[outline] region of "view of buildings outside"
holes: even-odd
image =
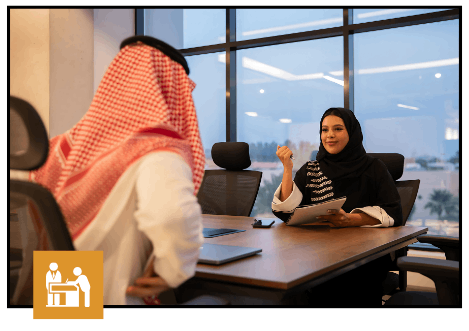
[[[404,174],[399,180],[420,179],[419,194],[406,225],[427,226],[430,234],[459,237],[459,20],[448,21],[355,34],[353,38],[354,78],[354,112],[361,124],[364,135],[364,145],[367,152],[384,153],[401,153],[405,158]],[[247,49],[237,51],[237,140],[249,143],[252,166],[248,169],[263,171],[261,186],[251,216],[274,217],[271,211],[272,196],[281,181],[283,169],[275,153],[277,146],[288,145],[295,155],[294,172],[308,160],[313,159],[320,143],[319,124],[322,113],[329,107],[344,107],[343,44],[342,36],[323,39]],[[214,143],[226,140],[226,81],[225,52],[185,57],[191,70],[190,78],[198,85],[193,93],[207,159],[206,169],[216,168],[211,159],[210,150]],[[237,33],[243,40],[341,25],[342,10],[324,12],[320,9],[298,10],[257,10],[257,16],[249,9],[237,10]],[[225,42],[224,15],[216,15],[209,9],[181,10],[183,45],[190,44],[190,38],[199,38],[193,45],[203,45],[204,34],[211,44]],[[432,10],[362,9],[353,12],[358,23],[425,13]],[[208,29],[202,13],[196,11],[206,11],[208,20],[217,17],[219,29]],[[202,20],[202,31],[197,32],[198,23]]]

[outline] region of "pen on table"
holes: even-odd
[[[66,284],[68,282],[68,278],[67,277]]]

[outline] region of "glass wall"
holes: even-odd
[[[409,8],[401,9],[397,8],[391,9],[375,8],[371,9],[353,9],[353,23],[355,24],[375,21],[389,19],[398,18],[408,16],[417,15],[435,12],[442,11],[446,9],[439,9],[431,8],[433,9],[413,8]]]
[[[407,224],[429,226],[429,234],[457,236],[459,232],[459,46],[459,20],[448,21],[359,34],[354,37],[355,81],[355,112],[364,132],[364,147],[369,152],[397,152],[405,156],[405,168],[401,180],[420,179],[419,194]]]
[[[319,143],[319,120],[323,111],[332,106],[348,106],[354,111],[363,128],[365,149],[369,152],[397,152],[405,155],[405,169],[401,180],[420,179],[419,194],[407,225],[424,225],[430,229],[429,233],[448,236],[459,236],[459,112],[459,20],[448,14],[451,8],[352,9],[353,25],[344,24],[346,10],[338,9],[231,9],[230,18],[235,18],[235,22],[226,22],[227,9],[159,9],[145,10],[145,33],[167,41],[185,54],[191,71],[190,77],[197,83],[194,96],[203,142],[207,156],[207,168],[214,167],[210,154],[211,145],[219,141],[226,141],[226,114],[236,114],[236,122],[229,126],[236,134],[236,140],[249,143],[253,169],[263,171],[263,178],[252,216],[272,216],[270,207],[273,193],[280,182],[283,169],[275,154],[277,145],[288,145],[295,154],[294,171],[309,159],[314,159]],[[402,18],[399,25],[380,28],[380,20]],[[226,41],[226,31],[236,28],[236,40]],[[224,49],[229,50],[236,63],[227,63]],[[426,14],[432,18],[422,25],[417,15]],[[362,23],[375,22],[366,32],[361,32]],[[192,47],[204,47],[196,53],[190,52]],[[350,82],[343,72],[350,68]],[[235,93],[227,93],[227,81],[232,82],[228,89]],[[266,37],[271,37],[267,46],[263,42]],[[303,39],[295,39],[300,31]],[[226,72],[231,72],[230,77],[226,80]]]
[[[250,145],[251,169],[263,172],[261,185],[252,215],[268,217],[273,217],[271,210],[272,196],[282,179],[283,167],[276,155],[277,145],[288,145],[295,157],[294,168],[295,173],[306,161],[311,159],[312,152],[318,148],[320,142],[319,121],[324,110],[333,107],[343,107],[343,79],[333,78],[332,73],[340,71],[343,65],[343,48],[342,37],[331,38],[258,48],[237,51],[237,140],[246,142]]]
[[[322,29],[339,26],[343,25],[343,9],[236,9],[236,33],[238,41],[301,32],[318,29]]]
[[[183,22],[184,48],[196,47],[217,44],[226,42],[226,9],[183,9]]]
[[[144,9],[144,34],[157,38],[165,42],[178,49],[189,48],[217,44],[226,42],[226,9]]]
[[[211,156],[211,146],[218,142],[226,141],[226,105],[225,88],[226,72],[224,63],[219,60],[225,57],[225,52],[219,53],[215,53],[186,57],[186,60],[190,69],[190,73],[189,77],[197,84],[192,94],[198,118],[202,143],[204,147],[206,159],[206,169],[213,169],[218,168],[213,162]]]

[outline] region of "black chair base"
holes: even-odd
[[[385,279],[382,284],[382,295],[391,295],[391,294],[396,292],[396,291],[399,286],[399,275],[393,272],[388,272]]]
[[[438,299],[436,293],[428,292],[418,292],[410,291],[408,292],[400,292],[395,294],[389,299],[385,302],[385,306],[405,306],[410,305],[414,306],[431,305],[439,305]]]

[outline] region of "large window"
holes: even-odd
[[[306,161],[310,160],[312,151],[317,150],[320,142],[319,133],[319,120],[324,110],[336,106],[342,107],[344,103],[343,96],[343,80],[332,78],[331,72],[340,71],[343,65],[343,44],[340,37],[331,38],[242,50],[237,53],[237,140],[249,143],[252,163],[251,168],[263,172],[261,186],[252,214],[272,217],[271,208],[272,195],[282,179],[283,167],[275,153],[278,145],[282,146],[287,144],[295,156],[294,171],[298,170]]]
[[[211,146],[217,142],[224,141],[226,136],[226,122],[225,115],[226,111],[225,90],[225,83],[226,77],[224,64],[219,60],[224,58],[225,52],[186,57],[190,71],[190,77],[197,85],[193,92],[193,96],[199,123],[199,127],[207,161],[206,166],[207,169],[216,168],[211,159]]]
[[[144,9],[144,34],[152,36],[161,40],[179,49],[210,45],[222,43],[226,42],[226,29],[225,9]]]
[[[392,9],[380,8],[375,8],[371,9],[353,9],[353,23],[355,24],[375,21],[380,20],[390,19],[422,14],[440,11],[446,10],[433,8],[429,9],[419,8],[401,8],[403,9],[396,8]]]
[[[283,169],[275,154],[277,145],[288,144],[295,154],[295,171],[307,160],[314,158],[319,144],[319,119],[328,107],[339,106],[352,108],[363,127],[365,149],[369,152],[397,152],[405,155],[405,169],[401,180],[421,179],[419,194],[407,225],[427,226],[431,234],[459,236],[459,114],[460,110],[459,97],[459,21],[460,9],[443,8],[359,9],[160,9],[144,10],[145,33],[164,40],[179,49],[185,55],[191,70],[190,76],[197,84],[194,96],[204,146],[207,156],[207,168],[214,167],[210,155],[211,146],[218,141],[244,141],[249,143],[253,169],[263,171],[263,178],[252,216],[272,216],[270,206],[273,193],[280,182]]]
[[[293,33],[339,26],[343,25],[343,11],[339,9],[243,9],[236,9],[236,33],[238,41]]]
[[[459,232],[459,58],[459,20],[446,21],[359,34],[354,37],[355,81],[355,112],[364,132],[364,147],[369,152],[398,152],[405,156],[405,169],[401,180],[414,179],[421,179],[418,196],[413,211],[407,224],[428,226],[430,234],[457,236]]]

